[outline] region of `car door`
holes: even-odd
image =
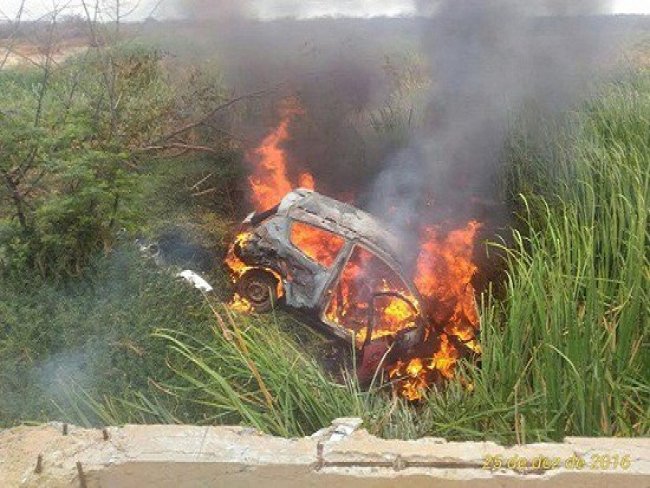
[[[327,293],[327,304],[324,308],[323,320],[330,325],[342,328],[356,336],[357,344],[362,344],[367,339],[374,340],[383,337],[391,337],[404,328],[414,327],[417,313],[416,301],[397,272],[376,254],[360,244],[355,244],[337,279],[333,281]],[[367,337],[369,321],[372,321],[371,337]]]
[[[328,302],[323,311],[322,320],[329,325],[354,336],[356,345],[360,352],[357,368],[357,376],[362,383],[369,383],[375,375],[382,360],[390,348],[397,333],[406,329],[415,329],[417,325],[418,310],[416,305],[417,301],[410,293],[407,286],[395,270],[376,254],[359,244],[355,244],[338,277],[329,288],[326,294]]]
[[[286,278],[288,299],[292,301],[291,305],[306,308],[314,308],[322,294],[325,287],[330,280],[332,269],[346,245],[346,241],[344,237],[318,226],[298,220],[291,220],[289,227],[289,241],[293,249],[291,259],[287,260]]]

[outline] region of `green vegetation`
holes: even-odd
[[[148,164],[154,155],[174,147],[165,136],[189,121],[180,113],[180,107],[198,117],[224,98],[221,86],[209,68],[195,69],[188,73],[166,66],[159,51],[152,47],[135,43],[93,50],[58,67],[51,66],[49,59],[41,69],[0,71],[0,176],[4,190],[0,195],[0,264],[5,272],[20,274],[26,269],[33,269],[41,275],[57,278],[81,275],[89,261],[98,251],[111,249],[118,230],[134,231],[142,227],[144,219],[152,216],[143,205],[151,206],[157,180],[152,182]],[[232,162],[232,151],[220,148],[208,153],[198,161],[217,166]],[[217,136],[208,140],[217,147],[223,144]],[[175,158],[176,165],[183,162],[183,158]]]
[[[0,314],[2,325],[0,336],[0,417],[4,425],[22,421],[41,421],[62,416],[61,408],[69,412],[78,412],[71,402],[75,391],[82,390],[93,395],[130,397],[148,389],[151,380],[166,381],[173,376],[163,365],[166,351],[164,344],[150,339],[151,332],[158,325],[196,331],[203,329],[207,321],[199,298],[187,293],[186,287],[161,274],[154,264],[142,260],[135,249],[124,249],[93,261],[86,279],[54,284],[33,278],[8,282],[3,280],[0,290]]]
[[[0,90],[3,110],[0,128],[0,175],[4,185],[2,216],[9,217],[2,220],[0,262],[10,272],[19,273],[26,268],[36,269],[42,276],[79,275],[91,256],[100,249],[110,247],[117,228],[132,225],[135,206],[132,196],[137,194],[139,179],[128,173],[128,148],[134,144],[134,134],[144,134],[166,103],[158,73],[159,57],[155,51],[133,51],[125,49],[108,54],[117,68],[110,75],[111,90],[104,90],[102,56],[88,56],[59,69],[46,65],[42,71],[15,72],[7,71],[0,72]],[[149,101],[138,96],[142,90],[151,91],[151,99],[158,101],[155,107],[142,107]],[[120,110],[115,108],[111,93],[121,96]]]
[[[137,422],[243,423],[271,433],[289,436],[309,434],[340,416],[361,416],[371,432],[385,436],[411,438],[424,435],[517,442],[558,439],[566,435],[648,435],[650,431],[650,268],[648,215],[650,206],[650,72],[604,87],[602,94],[539,142],[523,130],[513,134],[508,150],[507,190],[519,219],[515,229],[494,247],[505,256],[506,280],[498,293],[488,289],[481,298],[483,355],[480,367],[464,364],[460,381],[414,405],[390,396],[390,385],[374,384],[367,392],[358,387],[351,370],[341,384],[334,381],[308,351],[322,349],[320,339],[282,311],[262,317],[236,315],[143,258],[133,242],[136,236],[171,236],[209,252],[206,268],[222,253],[237,216],[235,186],[240,177],[239,150],[197,123],[191,140],[209,142],[207,151],[170,153],[163,136],[187,123],[194,123],[225,99],[217,76],[209,70],[166,68],[156,50],[130,46],[73,60],[47,75],[30,71],[0,71],[0,174],[5,180],[0,207],[0,426],[59,418],[86,425]],[[402,139],[407,112],[387,109],[372,115],[376,135]],[[229,286],[220,269],[207,269],[210,281],[218,285],[218,298],[224,298]],[[176,264],[197,263],[195,253],[173,255]],[[191,106],[196,119],[179,117],[178,106]],[[210,181],[208,194],[197,182]],[[19,191],[17,200],[7,177]]]
[[[509,272],[505,301],[494,302],[484,312],[483,342],[486,346],[481,373],[499,383],[498,398],[510,403],[522,403],[515,424],[523,441],[543,429],[556,438],[569,431],[579,435],[644,435],[649,431],[650,376],[648,357],[650,281],[648,219],[650,204],[650,78],[647,74],[607,87],[602,97],[590,104],[544,153],[521,141],[513,147],[513,184],[521,193],[524,229],[514,233],[514,245],[507,251]]]

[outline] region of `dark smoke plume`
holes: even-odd
[[[369,196],[371,210],[378,215],[392,214],[401,234],[417,238],[418,226],[412,223],[448,220],[462,223],[471,218],[485,219],[485,209],[476,202],[490,202],[496,195],[495,185],[509,122],[522,110],[531,110],[549,117],[570,108],[581,99],[608,64],[614,50],[615,38],[604,32],[599,18],[582,16],[607,11],[607,3],[599,1],[544,1],[518,2],[507,0],[444,0],[435,2],[419,2],[420,13],[432,16],[421,24],[421,48],[430,61],[433,84],[428,96],[425,124],[414,136],[410,149],[387,161]]]
[[[185,42],[189,40],[194,50],[216,60],[226,84],[238,95],[263,91],[269,92],[257,100],[232,131],[250,142],[250,150],[279,122],[277,108],[285,97],[297,98],[305,114],[296,118],[290,129],[291,139],[287,144],[287,152],[291,160],[290,168],[298,172],[307,170],[313,173],[318,183],[318,189],[335,196],[365,188],[369,180],[368,169],[379,162],[375,156],[370,160],[366,153],[363,135],[359,133],[360,121],[368,112],[382,103],[390,89],[390,80],[385,71],[386,55],[399,51],[392,47],[391,39],[401,39],[405,34],[415,41],[413,20],[391,19],[317,19],[300,21],[287,19],[263,22],[239,16],[237,21],[224,23],[208,18],[196,18],[196,13],[201,11],[201,2],[186,2],[181,5],[191,5],[192,20],[179,26],[178,37]]]
[[[496,204],[496,183],[510,121],[524,110],[550,117],[575,107],[610,64],[622,34],[598,14],[609,11],[608,0],[445,0],[416,2],[419,16],[411,19],[325,19],[302,21],[286,19],[263,23],[250,18],[260,3],[227,1],[180,0],[192,23],[190,37],[216,55],[228,85],[243,93],[279,86],[234,132],[245,133],[249,141],[259,141],[277,122],[276,108],[284,96],[298,97],[305,114],[295,119],[287,146],[294,170],[313,172],[318,189],[335,197],[354,192],[357,204],[380,216],[386,216],[402,235],[416,238],[421,222],[455,221],[462,224],[471,218],[503,217],[507,212]],[[380,151],[369,151],[366,137],[359,131],[368,113],[384,105],[391,88],[384,69],[386,54],[404,51],[403,45],[412,46],[424,57],[431,83],[420,109],[422,117],[408,128],[407,145],[387,146]],[[238,22],[211,22],[226,17]]]
[[[179,0],[176,9],[181,16],[185,18],[197,21],[203,21],[207,20],[224,22],[229,22],[246,18],[252,15],[251,0]]]

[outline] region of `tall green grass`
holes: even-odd
[[[152,388],[125,389],[122,394],[98,397],[82,387],[72,389],[60,409],[65,420],[84,423],[168,422],[187,421],[211,424],[245,424],[278,435],[292,436],[312,433],[338,416],[361,416],[370,432],[389,437],[411,438],[428,435],[459,439],[490,439],[505,443],[560,439],[566,435],[613,436],[638,436],[650,434],[650,357],[648,353],[650,272],[648,211],[650,196],[650,73],[604,87],[603,93],[540,139],[521,133],[514,134],[507,154],[508,188],[516,205],[517,223],[501,244],[493,244],[505,258],[506,282],[485,291],[480,300],[483,354],[480,365],[464,364],[458,374],[465,380],[449,384],[445,391],[433,391],[417,406],[393,397],[387,385],[375,384],[368,392],[359,388],[351,371],[341,384],[332,379],[313,358],[322,354],[320,340],[295,335],[301,328],[281,314],[264,317],[232,315],[227,309],[217,308],[215,316],[206,303],[191,305],[201,329],[188,325],[154,327],[151,342],[166,345],[164,361],[174,375]]]
[[[307,435],[330,423],[335,418],[345,416],[380,417],[386,408],[386,401],[376,394],[376,389],[363,392],[352,375],[346,375],[342,384],[336,383],[304,348],[304,344],[293,338],[275,322],[252,317],[234,316],[225,306],[214,310],[216,320],[210,341],[198,340],[190,334],[169,330],[158,331],[155,335],[169,341],[170,349],[178,358],[172,367],[178,375],[186,380],[187,387],[175,392],[203,406],[213,416],[203,419],[211,423],[234,424],[243,423],[271,433],[287,436]]]
[[[571,435],[642,435],[650,432],[650,364],[648,358],[650,283],[648,217],[650,201],[650,75],[643,76],[608,86],[602,95],[573,117],[562,133],[544,142],[550,146],[539,148],[526,143],[514,146],[511,155],[512,189],[520,192],[522,227],[513,233],[513,245],[507,249],[508,275],[505,301],[491,300],[483,310],[483,356],[480,374],[483,383],[494,382],[493,395],[509,403],[535,398],[536,408],[529,413],[521,412],[514,418],[518,437],[523,439],[527,429],[546,431],[553,438]]]
[[[508,157],[510,190],[519,202],[519,225],[500,247],[506,259],[507,276],[503,298],[488,290],[481,301],[483,357],[479,368],[467,364],[461,373],[472,387],[470,391],[454,383],[444,391],[432,392],[423,404],[413,406],[377,391],[361,392],[352,381],[341,387],[326,377],[298,350],[293,349],[273,328],[245,325],[250,357],[258,367],[274,400],[267,405],[239,353],[220,340],[197,344],[191,336],[167,336],[174,351],[185,359],[189,367],[177,372],[188,381],[187,394],[201,400],[217,422],[243,422],[274,433],[297,434],[313,431],[338,415],[362,415],[369,430],[388,436],[406,437],[437,435],[459,439],[493,439],[505,442],[526,442],[561,438],[566,435],[646,435],[650,430],[650,398],[648,350],[650,273],[648,251],[648,211],[650,179],[650,77],[646,75],[606,87],[601,95],[563,123],[562,130],[549,131],[541,147],[515,133]]]

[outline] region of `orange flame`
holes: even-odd
[[[251,238],[250,232],[243,232],[238,235],[230,245],[224,261],[230,271],[232,282],[236,283],[245,273],[253,268],[244,263],[235,253],[235,248],[241,246],[245,246],[246,241]],[[232,309],[239,312],[249,312],[253,311],[253,306],[246,298],[241,296],[237,293],[235,293],[229,304]],[[265,269],[276,277],[277,285],[277,297],[282,297],[284,293],[281,277],[273,270],[266,268]]]
[[[243,274],[251,268],[251,267],[245,264],[235,253],[235,248],[239,246],[244,246],[247,240],[251,238],[250,232],[243,232],[236,236],[236,237],[229,247],[228,252],[225,259],[225,263],[230,270],[233,277],[233,281],[237,281]]]
[[[416,286],[422,295],[436,303],[436,319],[447,321],[446,331],[467,340],[473,336],[479,322],[475,301],[475,291],[471,282],[478,268],[473,262],[474,245],[477,232],[480,228],[480,223],[471,220],[464,229],[456,229],[443,237],[434,227],[425,228],[424,239],[417,262],[417,270],[414,280]]]
[[[392,336],[402,329],[415,327],[415,312],[407,302],[410,302],[417,306],[417,302],[401,279],[384,261],[361,246],[357,246],[343,268],[338,282],[331,292],[331,299],[324,314],[329,322],[354,332],[359,345],[367,338],[367,328],[371,303],[374,308],[372,309],[373,327],[371,339],[376,339],[387,336]],[[379,292],[392,292],[396,295],[375,295]]]
[[[345,243],[344,238],[328,231],[305,223],[296,221],[292,223],[291,227],[290,238],[293,245],[299,249],[306,255],[326,268],[331,267]]]
[[[400,362],[389,372],[390,378],[398,378],[397,387],[404,396],[412,401],[422,397],[428,385],[440,379],[453,377],[456,363],[461,357],[461,353],[450,340],[451,336],[455,337],[470,350],[480,354],[480,347],[476,339],[476,333],[480,325],[475,300],[475,291],[471,282],[478,268],[473,261],[473,255],[476,237],[481,225],[475,221],[470,221],[464,229],[456,229],[445,235],[433,226],[423,229],[423,240],[418,257],[414,281],[419,291],[430,305],[434,323],[442,325],[443,331],[440,335],[438,347],[427,357],[423,356],[415,358],[408,362]]]
[[[260,145],[248,155],[248,160],[252,163],[253,173],[249,178],[252,202],[256,210],[261,211],[267,210],[275,205],[296,186],[290,180],[287,173],[287,155],[285,149],[281,146],[289,140],[289,127],[294,117],[304,113],[296,100],[291,98],[285,100],[280,109],[280,122],[278,126],[265,136]],[[314,177],[309,173],[302,173],[298,179],[298,186],[309,189],[314,189]]]
[[[481,224],[471,220],[466,226],[447,233],[436,227],[422,228],[422,240],[416,266],[414,282],[426,304],[419,304],[402,280],[378,257],[361,247],[356,247],[343,269],[336,285],[329,291],[330,297],[325,316],[329,322],[344,327],[354,333],[359,345],[366,339],[369,310],[372,305],[375,320],[371,340],[394,335],[397,331],[415,326],[416,317],[408,302],[392,295],[371,298],[378,292],[393,292],[413,303],[417,307],[428,306],[427,315],[432,319],[416,357],[398,362],[388,368],[388,373],[397,392],[409,400],[420,400],[430,386],[454,377],[457,363],[466,351],[460,351],[458,345],[463,343],[466,350],[481,353],[476,337],[479,326],[479,320],[474,297],[475,291],[471,282],[477,270],[473,255],[476,238]],[[249,179],[252,202],[256,210],[261,211],[271,208],[296,186],[311,189],[315,188],[314,176],[309,173],[298,174],[297,181],[291,181],[287,171],[287,155],[283,146],[290,138],[289,130],[293,119],[304,113],[295,99],[287,99],[280,108],[280,120],[278,125],[264,137],[259,146],[246,156],[254,169]],[[315,227],[294,223],[291,230],[291,242],[309,257],[325,267],[331,267],[344,244],[342,237]],[[244,233],[238,236],[229,251],[226,261],[235,281],[251,268],[234,256],[234,246],[245,242],[250,234]],[[231,306],[239,310],[251,309],[245,299],[236,295]]]
[[[253,169],[253,173],[249,178],[251,193],[251,198],[254,208],[258,211],[263,211],[271,208],[278,203],[288,193],[294,188],[287,174],[287,155],[282,145],[289,140],[289,127],[294,117],[304,113],[300,106],[295,98],[287,98],[280,107],[280,121],[277,127],[265,136],[258,147],[246,156]],[[247,265],[238,258],[234,252],[235,246],[244,245],[246,240],[250,238],[250,234],[245,232],[237,236],[228,251],[225,262],[231,272],[233,282],[237,282],[251,267]],[[245,298],[235,294],[229,305],[235,310],[246,312],[252,310],[252,306]],[[314,178],[310,173],[306,172],[299,175],[298,180],[298,186],[304,188],[315,189]],[[283,294],[280,277],[273,270],[267,269],[276,276],[278,283],[277,294],[280,298]]]

